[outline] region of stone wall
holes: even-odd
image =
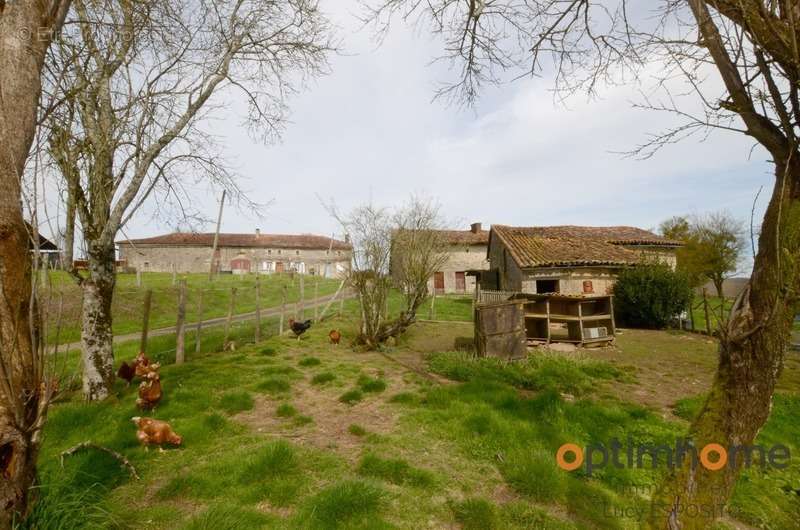
[[[220,247],[218,251],[220,256],[220,270],[224,272],[231,271],[235,264],[239,270],[243,266],[249,266],[249,271],[267,274],[278,271],[282,268],[286,271],[294,270],[309,274],[313,273],[329,277],[343,277],[351,265],[351,252],[339,250],[314,250],[279,248],[272,249]],[[170,272],[175,268],[178,273],[196,273],[209,272],[212,252],[211,247],[193,246],[136,245],[134,249],[132,245],[121,244],[119,248],[119,259],[127,260],[128,266],[143,272]]]
[[[457,272],[464,272],[472,270],[489,270],[489,262],[487,259],[487,245],[466,245],[464,246],[455,246],[450,250],[447,262],[442,267],[440,271],[444,276],[444,292],[448,294],[463,292],[471,294],[475,291],[475,276],[465,276],[465,287],[464,291],[457,290],[456,275]],[[429,292],[433,292],[434,286],[434,278],[430,278],[428,285]]]

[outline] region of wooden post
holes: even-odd
[[[319,283],[317,278],[315,278],[314,287],[314,319],[315,323],[318,320],[319,316],[319,312],[318,289],[318,285]]]
[[[177,269],[175,264],[173,262],[172,267],[172,286],[176,286],[177,282]]]
[[[431,303],[429,311],[429,320],[434,320],[435,315],[435,311],[436,291],[434,287],[433,293],[431,299]]]
[[[142,275],[141,270],[137,268],[136,273],[136,282],[137,288],[141,288],[142,286]]]
[[[283,334],[286,309],[287,289],[286,285],[283,285],[282,292],[282,301],[280,314],[279,327],[279,337]]]
[[[178,304],[176,330],[176,364],[183,364],[185,360],[185,329],[186,307],[186,280],[181,280],[179,287]]]
[[[152,298],[152,290],[150,288],[145,292],[143,304],[143,317],[139,352],[146,353],[147,347],[151,306]]]
[[[339,318],[342,318],[344,311],[344,304],[345,300],[343,295],[340,299],[339,308]]]
[[[218,243],[225,198],[226,196],[226,190],[223,190],[222,198],[221,198],[216,227],[215,235],[213,240],[211,261],[209,273],[209,281],[212,281],[216,272]]]
[[[261,341],[261,324],[260,301],[260,280],[258,275],[256,273],[255,282],[255,334],[254,336],[256,344]]]
[[[694,307],[694,300],[692,300],[689,304],[689,318],[690,330],[693,331],[695,330]]]
[[[706,328],[708,336],[712,335],[711,326],[709,306],[707,294],[707,290],[704,286],[703,291],[703,300],[704,312],[706,323]]]
[[[229,309],[225,325],[224,339],[223,344],[223,350],[227,351],[230,346],[230,332],[234,313],[235,309],[235,304],[237,289],[236,287],[232,287],[229,305]]]
[[[337,298],[342,292],[342,297],[340,303],[340,316],[341,314],[341,304],[343,304],[343,295],[342,290],[344,286],[345,282],[344,279],[340,284],[333,296],[328,302],[323,309],[319,316],[320,320],[324,318],[330,306]]]
[[[195,352],[200,354],[201,348],[201,336],[203,316],[203,292],[201,287],[198,291],[197,320],[196,328],[195,343]]]
[[[298,307],[297,314],[299,310],[299,320],[304,322],[305,318],[305,300],[304,295],[305,297],[304,284],[304,276],[300,275],[299,279],[300,285],[300,289]]]

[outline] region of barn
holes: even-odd
[[[581,226],[515,227],[494,224],[489,234],[488,253],[490,270],[482,275],[481,288],[537,294],[558,293],[569,295],[602,295],[610,292],[620,269],[650,261],[658,261],[676,267],[676,251],[683,243],[664,238],[644,229],[627,226],[597,227]]]
[[[351,266],[352,246],[349,242],[311,234],[288,235],[280,234],[263,234],[258,230],[251,234],[219,233],[216,254],[213,253],[214,233],[191,233],[179,232],[140,239],[130,239],[117,242],[119,259],[127,261],[128,266],[143,272],[166,272],[193,273],[208,272],[212,266],[212,253],[215,268],[220,271],[241,274],[252,272],[268,274],[292,271],[334,278],[343,277]]]

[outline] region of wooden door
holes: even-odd
[[[435,272],[434,277],[434,289],[437,294],[444,292],[445,285],[444,278],[444,272]]]
[[[462,293],[466,291],[466,281],[465,272],[455,272],[455,281],[456,291]]]
[[[278,262],[276,263],[276,267],[275,269],[276,273],[283,273],[284,271],[284,263],[282,262]]]

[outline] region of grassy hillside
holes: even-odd
[[[135,274],[118,274],[113,309],[115,334],[125,334],[140,331],[142,322],[142,311],[145,292],[149,289],[153,291],[150,324],[151,329],[174,326],[176,319],[178,288],[172,284],[172,275],[167,273],[144,273],[141,289],[137,287]],[[246,313],[255,310],[255,275],[220,275],[210,283],[206,274],[184,274],[177,277],[187,281],[187,322],[195,322],[199,316],[198,305],[202,294],[202,317],[206,319],[225,316],[228,311],[232,287],[237,289],[235,313]],[[80,326],[81,291],[72,278],[61,272],[53,272],[43,295],[46,311],[49,316],[48,336],[51,342],[55,339],[59,301],[62,294],[64,300],[60,343],[80,341]],[[300,299],[300,275],[279,274],[259,277],[262,308],[281,306],[283,286],[287,287],[287,300],[290,306]],[[322,296],[334,293],[341,281],[310,276],[304,276],[305,300],[311,300],[314,295],[314,283],[318,282],[318,295]]]
[[[388,356],[328,345],[327,333],[332,327],[342,330],[346,340],[353,338],[355,321],[350,317],[313,327],[303,341],[277,337],[233,353],[192,355],[188,364],[162,368],[165,398],[152,416],[169,421],[184,438],[184,446],[161,453],[139,447],[130,418],[137,415],[134,389],[118,385],[116,398],[100,404],[85,404],[76,396],[53,407],[41,456],[42,492],[29,528],[232,529],[271,528],[406,528],[525,529],[635,528],[659,471],[606,468],[589,477],[582,471],[566,473],[555,467],[552,454],[564,442],[586,443],[630,436],[637,442],[670,442],[684,430],[713,374],[714,342],[683,333],[627,332],[620,336],[616,348],[570,355],[538,353],[525,362],[510,364],[473,359],[461,353],[441,353],[441,346],[470,331],[469,324],[419,324]],[[800,514],[800,468],[795,460],[787,471],[748,471],[740,481],[732,506],[737,520],[761,528],[790,528]],[[800,370],[800,359],[790,358],[772,418],[762,434],[762,441],[785,443],[797,454],[800,399],[794,391]],[[137,482],[109,456],[95,451],[79,453],[59,465],[58,453],[89,438],[129,457],[143,478]],[[649,402],[645,395],[659,375],[668,381],[656,390],[668,398]],[[681,386],[669,381],[689,380],[692,373],[698,383]],[[653,364],[637,361],[648,352]],[[730,518],[718,528],[734,528]],[[440,351],[423,355],[426,348]]]

